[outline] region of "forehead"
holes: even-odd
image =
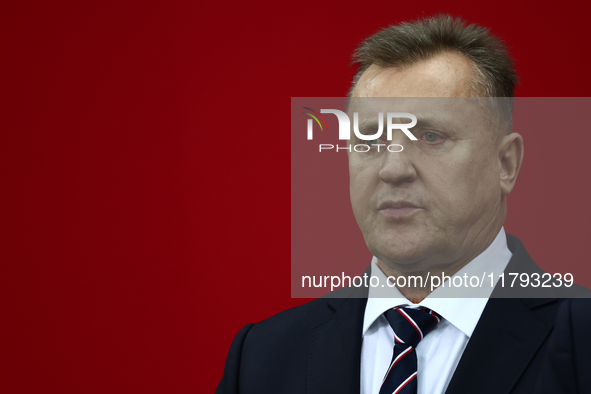
[[[457,53],[445,52],[428,59],[413,64],[409,66],[391,67],[381,67],[373,64],[362,74],[353,92],[352,97],[469,97],[473,95],[474,66],[469,59]]]
[[[482,136],[484,132],[490,133],[491,124],[482,110],[482,106],[473,87],[475,68],[472,62],[464,56],[456,53],[446,52],[408,66],[398,67],[380,67],[372,64],[362,75],[353,92],[349,108],[349,112],[359,112],[360,122],[374,125],[378,112],[392,112],[392,107],[398,112],[406,112],[414,114],[419,120],[419,124],[428,124],[444,130],[453,130],[454,137],[471,138]],[[400,122],[407,123],[408,119]]]

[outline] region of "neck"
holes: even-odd
[[[432,292],[427,273],[423,272],[403,273],[386,265],[380,260],[378,260],[378,266],[389,279],[392,284],[397,284],[397,288],[403,296],[416,305],[428,296]],[[429,271],[429,276],[440,276],[443,271],[439,270],[438,271],[433,270]],[[450,276],[450,271],[446,269],[445,275]],[[406,283],[406,286],[399,286],[400,283]],[[454,275],[459,270],[459,269],[454,271]]]

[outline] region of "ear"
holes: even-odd
[[[516,182],[517,176],[520,170],[524,154],[524,148],[523,139],[521,135],[517,133],[512,133],[501,138],[498,146],[499,148],[500,174],[500,183],[502,194],[505,196],[511,192]]]

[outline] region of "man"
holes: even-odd
[[[516,77],[504,46],[484,29],[444,16],[391,27],[367,39],[354,54],[360,66],[350,95],[349,113],[358,112],[361,134],[372,134],[378,122],[374,116],[394,105],[419,119],[411,131],[418,140],[411,142],[402,131],[391,134],[391,142],[405,146],[403,152],[392,153],[384,149],[385,139],[366,141],[368,152],[349,152],[351,200],[355,217],[374,259],[369,268],[371,275],[400,284],[399,278],[491,273],[496,280],[502,272],[541,273],[518,240],[503,233],[507,197],[514,187],[523,157],[523,138],[511,130],[511,100],[483,99],[513,96]],[[260,323],[243,328],[232,345],[218,393],[466,393],[520,393],[543,389],[539,374],[552,368],[545,361],[553,348],[549,340],[559,305],[558,298],[482,298],[482,293],[468,291],[460,297],[449,296],[444,285],[434,290],[426,283],[421,286],[387,288],[387,294],[370,286],[360,299],[351,288],[279,314]],[[557,341],[556,349],[565,347],[564,341]],[[490,297],[494,282],[486,294]]]

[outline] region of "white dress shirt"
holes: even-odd
[[[512,256],[507,244],[504,229],[502,229],[488,248],[453,276],[476,276],[481,279],[483,272],[487,274],[482,287],[452,288],[448,282],[434,290],[430,295],[418,304],[414,304],[404,297],[396,287],[383,286],[369,287],[369,294],[364,316],[361,358],[361,394],[378,394],[384,377],[392,359],[394,343],[393,331],[382,313],[392,308],[399,306],[423,306],[440,314],[444,318],[416,347],[418,366],[418,394],[443,394],[447,387],[496,283]],[[386,276],[377,265],[377,258],[373,257],[371,264],[371,276],[377,276],[382,284],[387,282]],[[492,277],[487,276],[492,273]]]

